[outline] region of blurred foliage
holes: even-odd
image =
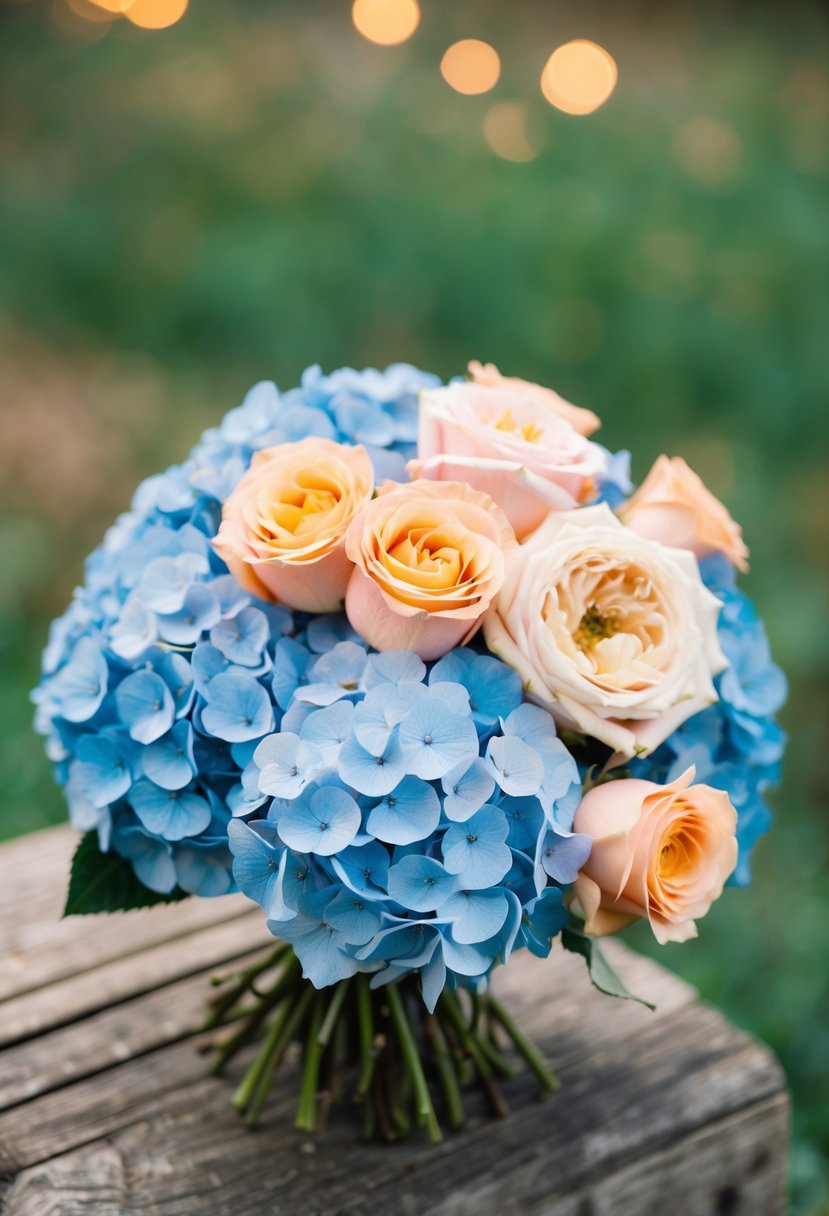
[[[0,8],[0,341],[0,655],[0,837],[61,821],[65,811],[30,725],[28,698],[49,619],[63,608],[84,556],[141,477],[176,459],[259,377],[290,386],[310,361],[330,367],[408,360],[449,376],[474,356],[547,384],[603,415],[606,444],[631,447],[640,478],[659,451],[682,452],[744,523],[754,562],[748,581],[793,688],[784,723],[792,736],[774,834],[760,846],[752,891],[726,893],[702,927],[702,943],[658,951],[642,932],[632,935],[780,1053],[794,1092],[793,1196],[798,1213],[826,1210],[827,1084],[829,1077],[829,997],[824,940],[829,919],[826,736],[829,375],[829,99],[827,18],[818,4],[683,6],[422,1],[423,24],[412,42],[387,50],[364,43],[349,26],[347,6],[195,0],[181,24],[158,33],[82,20],[83,0],[19,1]],[[611,50],[619,65],[618,91],[594,116],[573,119],[546,105],[536,83],[552,47],[571,37],[591,37]],[[494,94],[464,98],[448,90],[436,68],[445,45],[466,35],[490,39],[502,54],[504,72]],[[482,125],[498,105],[503,153],[536,156],[523,164],[494,155]]]

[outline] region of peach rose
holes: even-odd
[[[718,699],[711,677],[727,665],[716,638],[720,601],[703,586],[694,557],[686,551],[668,548],[628,530],[605,504],[566,513],[555,513],[520,547],[484,626],[488,648],[522,674],[528,698],[550,709],[561,726],[593,736],[623,755],[645,754],[665,739],[680,723]]]
[[[511,527],[492,499],[465,484],[417,480],[405,485],[387,482],[362,514],[353,519],[346,536],[346,553],[355,566],[348,585],[345,606],[351,626],[378,651],[399,648],[414,650],[424,661],[437,658],[472,635],[503,582],[509,556],[517,547]]]
[[[658,942],[684,941],[697,935],[695,920],[705,915],[737,863],[736,812],[725,792],[705,785],[691,785],[696,771],[693,766],[667,786],[640,779],[616,779],[592,788],[585,796],[576,811],[574,831],[593,837],[592,851],[575,884],[576,897],[585,916],[587,932],[597,935],[609,934],[640,917],[647,917]]]
[[[292,608],[313,612],[326,612],[340,609],[352,567],[345,553],[344,538],[349,524],[370,500],[374,482],[373,466],[365,448],[339,444],[327,439],[311,437],[299,442],[282,444],[255,453],[248,470],[224,504],[221,524],[213,546],[242,586],[260,598],[278,600]]]
[[[706,487],[699,477],[682,458],[662,455],[657,459],[644,482],[619,511],[622,521],[641,535],[675,547],[690,550],[699,558],[717,552],[723,553],[740,571],[747,571],[748,550],[742,538],[742,531],[724,506]]]
[[[490,495],[503,509],[520,540],[537,527],[552,510],[569,510],[595,495],[595,478],[607,468],[607,453],[574,428],[557,403],[568,405],[549,390],[519,382],[504,381],[499,384],[460,382],[422,392],[420,399],[418,457],[408,466],[412,475],[442,481],[463,481]]]

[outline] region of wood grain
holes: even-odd
[[[192,1039],[212,970],[239,960],[268,939],[259,912],[235,897],[115,916],[57,922],[74,838],[61,828],[0,847],[0,904],[4,920],[0,961],[0,1047],[0,1205],[6,1216],[196,1216],[386,1215],[488,1216],[780,1216],[784,1211],[788,1104],[781,1069],[768,1051],[698,1001],[687,984],[614,942],[608,950],[629,988],[657,1002],[657,1011],[603,997],[590,988],[582,961],[557,950],[545,963],[524,954],[497,976],[496,985],[523,1027],[537,1039],[563,1081],[553,1100],[538,1106],[532,1080],[523,1075],[504,1087],[513,1112],[506,1120],[491,1121],[474,1105],[470,1127],[434,1149],[416,1140],[390,1149],[356,1143],[352,1125],[341,1114],[319,1141],[292,1130],[296,1078],[281,1076],[260,1130],[247,1132],[228,1104],[242,1060],[225,1080],[210,1077]],[[30,914],[22,875],[37,862],[48,875],[49,893]]]

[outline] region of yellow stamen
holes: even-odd
[[[573,635],[574,640],[581,650],[590,650],[598,641],[611,637],[617,633],[621,627],[619,622],[615,616],[601,614],[595,605],[590,605],[582,617]]]
[[[517,423],[511,412],[508,408],[494,424],[494,429],[523,438],[527,442],[536,444],[544,435],[543,429],[538,427],[534,423],[529,422],[522,425]]]

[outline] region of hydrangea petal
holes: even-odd
[[[233,859],[233,876],[240,890],[262,907],[268,919],[279,920],[292,918],[296,911],[285,906],[282,894],[282,887],[289,851],[280,843],[275,826],[268,824],[257,824],[255,829],[239,820],[233,820],[228,826],[228,840]]]
[[[144,744],[151,743],[167,732],[174,722],[175,708],[172,696],[166,684],[160,676],[148,669],[132,673],[123,680],[116,690],[115,699],[119,714],[133,739]]]
[[[390,867],[388,877],[388,890],[391,897],[403,907],[421,913],[437,911],[456,888],[456,879],[435,859],[412,853]]]
[[[513,736],[498,736],[490,739],[487,747],[485,761],[489,771],[502,790],[509,795],[517,797],[536,794],[540,788],[544,775],[544,764],[538,753],[521,739]]]
[[[352,891],[344,889],[326,906],[326,918],[328,923],[341,933],[347,945],[362,946],[371,939],[381,926],[382,917],[369,900]]]
[[[396,733],[393,733],[382,753],[374,754],[362,746],[356,738],[351,738],[343,744],[338,758],[337,769],[341,778],[359,793],[374,797],[381,797],[391,792],[406,774],[407,762],[400,747]]]
[[[280,812],[277,823],[279,834],[284,843],[297,851],[329,856],[339,852],[353,842],[361,825],[361,813],[354,799],[343,790],[328,786],[302,795]]]
[[[186,837],[196,836],[209,825],[211,817],[210,805],[201,797],[190,790],[175,791],[165,790],[145,778],[135,784],[129,794],[129,800],[142,824],[148,831],[169,841],[177,841]]]
[[[145,604],[155,612],[167,614],[178,612],[184,605],[187,592],[196,578],[207,574],[209,569],[207,558],[194,553],[183,553],[176,556],[161,556],[150,562],[142,572],[138,585],[138,594]]]
[[[263,612],[253,607],[244,607],[231,619],[223,619],[210,630],[210,641],[228,660],[239,665],[251,667],[257,666],[261,660],[262,653],[268,641],[270,632],[267,618]]]
[[[426,666],[414,652],[406,650],[392,650],[370,655],[364,671],[364,680],[365,687],[368,691],[382,684],[387,683],[395,687],[404,682],[418,684],[422,682],[426,675]]]
[[[402,722],[399,729],[400,745],[404,752],[408,770],[414,775],[429,780],[438,779],[465,761],[471,762],[478,753],[477,731],[470,719],[448,712],[440,702],[431,698],[418,704]]]
[[[170,732],[146,747],[142,757],[144,774],[157,785],[166,790],[180,790],[188,785],[196,774],[193,746],[192,727],[188,721],[180,721],[174,725]]]
[[[382,801],[372,808],[367,821],[367,830],[378,840],[397,845],[405,845],[424,840],[434,832],[440,820],[440,801],[436,792],[427,782],[412,776],[407,776]]]
[[[113,842],[116,851],[131,862],[136,875],[143,884],[151,890],[163,894],[171,892],[175,886],[177,877],[170,844],[147,834],[141,827],[137,826],[120,827],[114,835]]]
[[[93,717],[101,705],[107,692],[109,672],[106,661],[95,639],[83,636],[75,645],[68,663],[58,673],[50,688],[52,695],[57,699],[60,714],[70,722],[83,722]]]
[[[390,861],[388,851],[380,844],[375,841],[359,846],[350,846],[331,859],[332,867],[337,875],[350,890],[365,897],[379,899],[385,897]]]
[[[352,734],[352,722],[354,714],[354,705],[349,701],[338,701],[329,706],[315,711],[300,726],[300,737],[316,749],[325,765],[334,765],[341,747]]]
[[[282,799],[292,799],[298,797],[320,769],[321,759],[315,747],[292,732],[284,731],[264,738],[256,748],[253,759],[260,772],[258,784],[260,792]]]
[[[81,737],[76,745],[75,758],[70,768],[73,787],[96,808],[100,809],[116,801],[129,791],[133,780],[129,763],[124,751],[110,736],[89,734]]]
[[[265,689],[251,677],[233,672],[222,672],[212,678],[207,689],[208,702],[202,713],[202,719],[205,726],[211,733],[228,742],[242,741],[267,735],[274,725],[272,705]]]
[[[504,891],[496,888],[487,890],[461,890],[453,894],[442,907],[441,916],[451,922],[453,939],[460,944],[473,944],[483,942],[497,934],[506,921],[510,905]]]
[[[592,847],[592,838],[586,835],[578,834],[563,835],[549,830],[541,842],[539,861],[547,876],[559,883],[566,885],[575,882],[578,873],[587,861]]]
[[[442,852],[446,869],[457,876],[459,888],[468,889],[481,889],[497,885],[509,870],[512,863],[512,854],[505,842],[508,832],[507,820],[500,809],[490,804],[486,805],[463,824],[450,824],[443,838]]]
[[[444,813],[448,819],[457,822],[465,822],[489,800],[495,788],[495,780],[481,757],[477,757],[468,768],[463,765],[442,777],[442,787],[444,791]]]

